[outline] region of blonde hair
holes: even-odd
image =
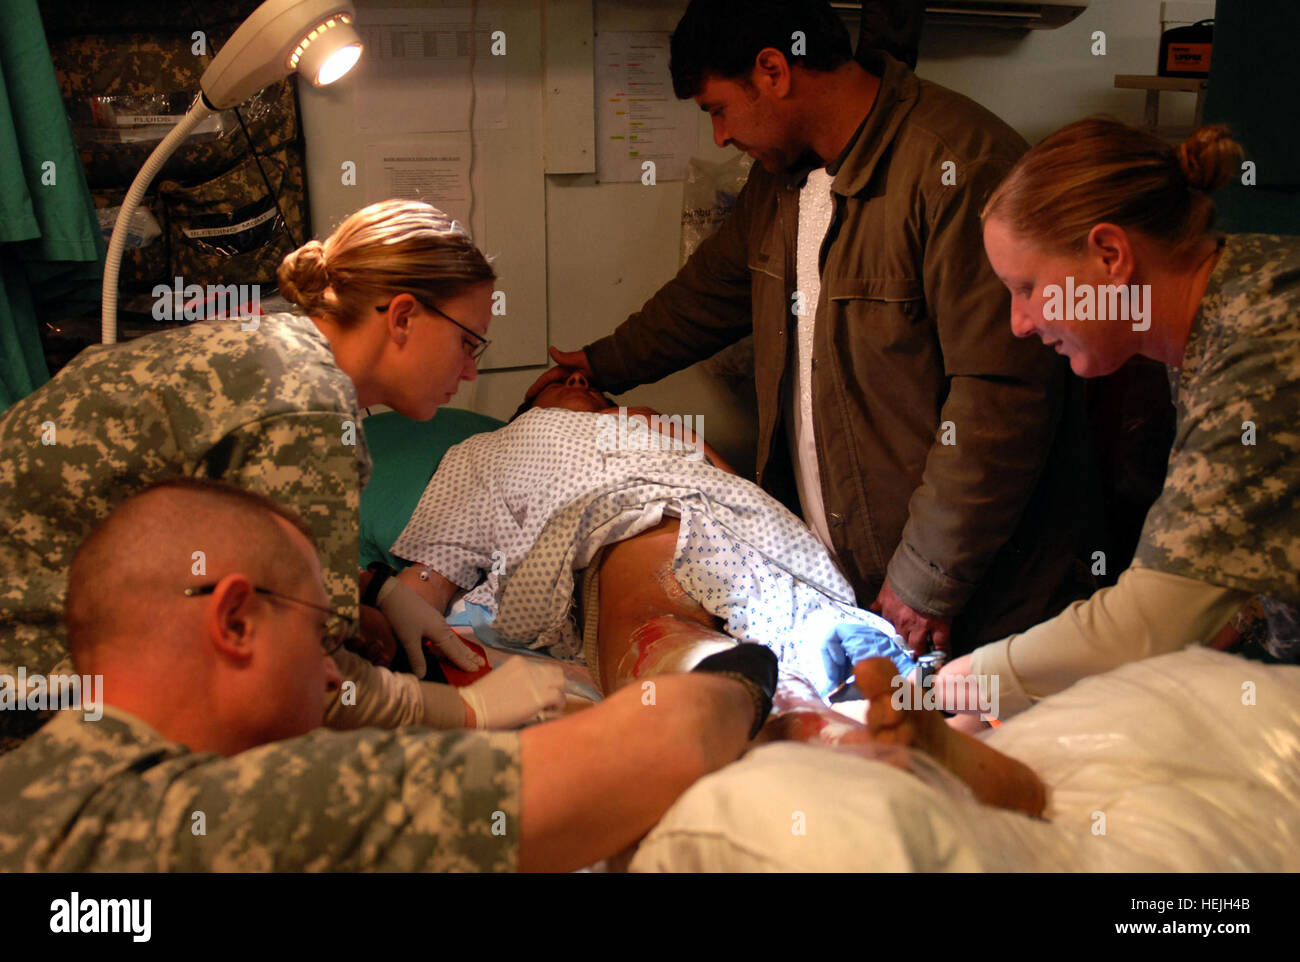
[[[1237,172],[1243,151],[1223,125],[1200,126],[1180,145],[1175,148],[1150,133],[1109,118],[1087,118],[1056,131],[1026,153],[992,194],[980,215],[982,222],[994,218],[1004,222],[1014,233],[1056,254],[1081,252],[1093,226],[1104,221],[1135,230],[1164,245],[1174,258],[1188,250],[1212,227],[1215,207],[1207,195],[1227,183]]]
[[[372,300],[407,292],[428,303],[456,295],[467,286],[496,279],[492,266],[459,225],[440,210],[420,201],[390,200],[368,206],[347,217],[323,243],[314,239],[285,257],[277,272],[280,293],[311,316],[326,315],[345,326],[355,322],[369,307]]]

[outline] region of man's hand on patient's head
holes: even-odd
[[[558,367],[551,370],[560,374],[530,400],[526,399],[517,417],[529,406],[537,408],[556,408],[579,412],[596,413],[609,409],[613,402],[596,388],[588,374],[581,369]]]
[[[584,351],[564,352],[550,345],[549,353],[558,366],[543,372],[526,391],[525,400],[532,399],[545,388],[556,381],[563,381],[575,370],[581,371],[588,379],[594,380],[594,374]]]

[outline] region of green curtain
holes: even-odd
[[[93,312],[99,300],[105,248],[56,79],[36,0],[4,0],[4,15],[0,20],[0,412],[49,379],[37,327],[41,320]]]

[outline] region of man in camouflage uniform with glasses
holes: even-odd
[[[66,608],[67,638],[78,672],[102,678],[102,713],[66,709],[17,749],[0,757],[0,871],[448,871],[571,870],[613,855],[641,837],[690,783],[738,757],[763,714],[748,684],[728,674],[697,672],[659,677],[653,705],[635,685],[576,715],[517,733],[402,729],[335,732],[319,729],[327,692],[341,683],[330,653],[346,631],[346,621],[331,613],[310,531],[301,519],[268,499],[220,482],[177,479],[153,486],[126,501],[92,532],[71,563]],[[195,574],[190,549],[206,544],[206,573]]]

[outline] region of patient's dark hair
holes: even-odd
[[[697,96],[707,75],[747,83],[759,51],[771,46],[785,55],[788,62],[813,71],[830,72],[853,58],[852,44],[846,25],[825,0],[692,0],[670,40],[670,70],[676,97],[683,99]],[[803,32],[803,54],[792,53],[794,31]]]
[[[524,400],[508,420],[507,423],[511,423],[528,411],[534,406],[537,395],[532,398],[525,398]]]

